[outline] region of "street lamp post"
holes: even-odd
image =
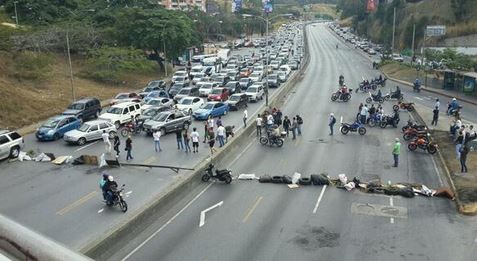
[[[14,1],[13,4],[14,2],[14,7],[15,17],[16,25],[18,28],[19,23],[18,20],[17,5],[18,1]]]

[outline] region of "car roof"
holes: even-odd
[[[59,120],[67,118],[77,118],[72,115],[56,115],[49,118],[52,119],[59,119]]]
[[[102,120],[98,119],[96,120],[89,121],[82,123],[84,124],[93,125],[103,123],[111,123],[107,120]]]
[[[98,101],[100,100],[94,97],[85,97],[80,99],[79,99],[71,103],[84,103],[94,100],[94,101]]]
[[[138,104],[140,103],[132,102],[122,102],[124,103],[119,103],[112,106],[110,107],[115,107],[122,108],[137,104]]]

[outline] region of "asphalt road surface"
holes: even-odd
[[[50,163],[28,162],[9,162],[5,160],[0,162],[0,212],[22,224],[27,226],[76,250],[80,249],[93,239],[112,229],[131,217],[139,208],[152,200],[178,178],[188,172],[182,171],[178,174],[168,169],[132,167],[125,167],[107,170],[109,174],[113,175],[119,185],[126,184],[126,200],[129,206],[128,213],[123,213],[117,208],[106,208],[99,187],[99,181],[101,177],[101,171],[95,167],[86,165],[76,166],[67,165],[57,166]],[[163,151],[158,153],[154,152],[153,138],[144,134],[132,136],[133,142],[132,154],[134,158],[130,163],[177,166],[191,168],[210,157],[209,146],[200,142],[199,153],[186,153],[177,149],[174,132],[160,138]],[[94,155],[98,156],[106,150],[102,141],[91,142],[81,147],[67,144],[62,140],[51,142],[38,142],[33,134],[25,136],[25,146],[24,151],[47,152],[54,153],[57,157],[63,155],[70,155],[75,158],[81,155]],[[222,118],[225,125],[235,125],[238,131],[243,125],[242,118],[243,110],[235,112],[230,112]],[[265,102],[265,99],[256,103],[250,103],[247,108],[250,121]],[[203,134],[203,121],[193,121],[190,130],[196,126],[200,134]],[[125,139],[121,137],[121,149],[120,161],[124,163],[126,154],[124,150]],[[244,48],[239,50],[234,50],[234,54],[251,54],[254,49]],[[277,89],[270,89],[270,95],[274,95]]]
[[[230,185],[212,183],[202,187],[202,193],[184,208],[171,210],[179,214],[168,220],[161,220],[111,258],[111,260],[361,260],[475,260],[477,239],[476,218],[460,216],[456,211],[454,203],[447,199],[416,197],[411,199],[368,194],[357,191],[349,192],[332,187],[311,186],[289,189],[286,185],[270,184],[261,184],[256,181],[235,181]],[[322,25],[308,27],[311,61],[303,79],[282,110],[285,116],[299,114],[304,117],[303,135],[294,141],[288,139],[282,148],[272,148],[260,145],[253,137],[242,153],[229,165],[235,174],[246,173],[277,175],[292,175],[295,171],[307,175],[323,172],[335,177],[340,173],[345,173],[350,178],[358,176],[365,180],[379,178],[384,182],[418,182],[434,188],[446,185],[430,155],[422,152],[408,152],[403,142],[400,166],[392,169],[391,145],[395,137],[401,137],[399,129],[368,128],[368,132],[364,137],[352,132],[346,136],[336,132],[334,136],[328,136],[327,118],[330,112],[348,122],[355,117],[359,102],[365,101],[365,94],[354,94],[349,103],[330,102],[330,95],[337,87],[338,75],[343,74],[348,83],[358,83],[362,77],[374,77],[379,73],[371,69],[371,64],[367,58],[350,48],[334,49],[339,40]],[[215,206],[205,214],[202,227],[199,222],[201,212]],[[401,113],[401,126],[407,119],[406,113]],[[390,112],[392,103],[388,102],[384,110]],[[425,92],[416,95],[424,100]]]

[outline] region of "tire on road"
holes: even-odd
[[[259,179],[259,183],[271,183],[272,179],[271,176],[267,175],[262,175],[264,176],[260,176]]]
[[[368,97],[369,98],[366,98],[365,102],[369,104],[371,104],[373,102],[372,98]]]
[[[285,184],[292,184],[292,178],[289,176],[285,175],[283,176],[282,177],[282,182]]]
[[[280,176],[274,176],[271,178],[271,182],[274,183],[278,183],[276,184],[280,183],[283,183],[282,177]]]
[[[359,127],[358,129],[358,133],[361,135],[365,135],[366,133],[366,128],[362,127]]]
[[[417,149],[417,145],[413,143],[411,143],[408,145],[408,149],[411,151],[415,151]]]
[[[299,184],[302,185],[311,185],[312,183],[311,178],[309,177],[301,177],[299,180]]]
[[[265,145],[268,143],[268,138],[266,137],[260,137],[260,144]]]
[[[346,135],[349,131],[349,128],[345,126],[341,127],[341,130],[340,130],[342,134]]]

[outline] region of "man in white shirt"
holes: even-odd
[[[198,133],[196,128],[194,126],[193,131],[190,135],[192,140],[193,148],[193,153],[198,153],[199,141],[200,137],[199,133]]]
[[[243,119],[244,127],[245,127],[247,126],[248,112],[246,108],[243,113]]]
[[[224,127],[221,125],[219,125],[217,129],[217,138],[219,142],[219,147],[223,147],[225,143],[225,138],[226,132],[225,127]]]
[[[368,111],[367,105],[364,105],[361,110],[360,115],[360,120],[362,124],[366,124],[366,119]]]
[[[209,116],[209,118],[207,122],[208,124],[208,128],[212,128],[213,130],[214,126],[214,120],[212,116]]]
[[[273,117],[270,113],[267,117],[267,127],[268,129],[271,128],[274,122]]]
[[[154,144],[156,153],[157,152],[163,151],[162,150],[160,146],[160,142],[161,132],[159,130],[155,130],[153,134]]]
[[[261,136],[262,124],[263,119],[262,118],[260,114],[258,114],[257,117],[256,121],[256,125],[257,137],[260,137]]]
[[[437,108],[438,111],[440,108],[440,102],[438,98],[437,97],[436,102],[434,106],[436,108]]]
[[[112,147],[111,143],[109,139],[109,135],[104,129],[103,132],[101,136],[102,136],[103,141],[105,145],[105,149],[107,153],[111,153],[111,147]]]

